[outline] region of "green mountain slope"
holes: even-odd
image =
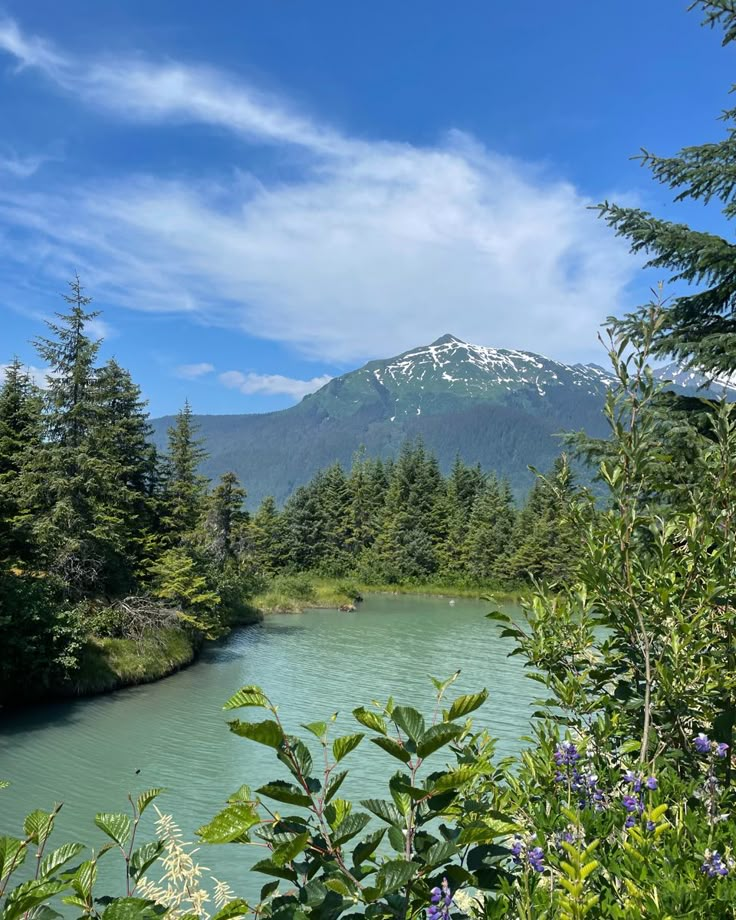
[[[203,471],[212,478],[230,469],[236,472],[248,491],[251,506],[270,493],[281,503],[296,486],[310,479],[316,470],[338,460],[348,467],[355,452],[363,446],[371,456],[393,456],[404,440],[421,436],[447,470],[458,451],[467,463],[477,463],[508,478],[517,494],[525,493],[534,478],[527,466],[547,469],[560,451],[559,432],[579,428],[599,437],[607,432],[600,410],[609,376],[594,364],[569,366],[528,352],[488,348],[469,344],[449,335],[388,360],[371,362],[332,381],[291,408],[272,413],[253,415],[200,416],[196,418],[210,454]],[[157,443],[163,444],[170,417],[154,421]]]

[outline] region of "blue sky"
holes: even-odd
[[[17,0],[0,7],[0,363],[15,354],[37,366],[29,340],[43,332],[43,320],[63,304],[58,295],[76,269],[100,310],[104,351],[131,369],[157,415],[175,411],[187,396],[198,413],[267,411],[290,404],[332,375],[427,342],[447,331],[478,344],[529,349],[567,361],[602,360],[595,333],[603,318],[641,303],[652,280],[586,206],[607,197],[719,229],[719,218],[697,206],[677,209],[630,157],[641,146],[664,153],[721,136],[717,115],[729,102],[733,54],[677,0],[501,4],[487,0],[374,0],[370,3],[220,0],[214,5],[190,1]]]

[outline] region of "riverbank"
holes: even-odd
[[[457,586],[439,583],[407,584],[402,585],[371,583],[303,574],[291,576],[276,576],[267,590],[251,598],[252,606],[267,615],[275,613],[301,613],[309,609],[336,609],[353,605],[363,596],[370,593],[382,594],[481,599],[492,596],[498,601],[515,602],[525,595],[525,589],[520,588],[512,590],[495,585]]]
[[[205,643],[204,639],[182,629],[168,628],[138,640],[128,639],[90,637],[81,651],[79,666],[64,691],[65,695],[76,696],[90,696],[160,680],[186,667],[195,661]],[[263,614],[255,608],[242,606],[230,619],[230,628],[254,624],[263,620]]]

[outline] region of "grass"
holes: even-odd
[[[106,692],[120,688],[155,681],[184,667],[193,661],[198,649],[191,637],[180,629],[171,628],[163,630],[155,636],[147,637],[140,641],[111,638],[90,638],[83,648],[79,668],[73,676],[72,692],[76,695],[89,695]]]
[[[275,576],[267,590],[252,599],[251,604],[265,614],[278,613],[300,613],[307,609],[332,608],[353,604],[357,597],[370,593],[382,593],[433,596],[458,597],[481,599],[490,595],[501,601],[515,601],[524,595],[524,589],[512,590],[495,585],[459,586],[433,582],[417,584],[373,584],[342,578],[329,578],[307,574]]]

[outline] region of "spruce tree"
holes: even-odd
[[[6,370],[3,384],[0,390],[0,565],[4,561],[27,562],[32,554],[31,523],[29,509],[24,505],[22,471],[29,460],[41,447],[42,422],[41,413],[42,402],[39,389],[35,386],[19,360],[15,358]]]
[[[244,507],[246,494],[233,471],[222,475],[218,484],[207,498],[206,509],[202,523],[203,548],[208,560],[218,569],[223,570],[228,562],[235,562],[244,551],[246,545],[249,516]]]
[[[490,581],[497,577],[502,569],[503,560],[511,552],[515,518],[513,501],[508,483],[499,483],[494,475],[488,479],[485,487],[476,498],[470,517],[465,546],[465,560],[468,573],[473,580],[481,583]]]
[[[694,366],[712,375],[736,372],[736,274],[733,269],[736,259],[736,244],[716,234],[693,229],[684,224],[656,217],[644,210],[605,202],[599,206],[600,214],[617,233],[629,240],[633,251],[647,253],[647,266],[668,271],[673,282],[684,282],[692,286],[691,291],[677,295],[666,308],[665,321],[657,340],[658,353],[672,355],[683,365]],[[676,201],[692,200],[704,203],[720,202],[722,212],[729,221],[736,217],[736,184],[733,165],[736,160],[736,108],[731,108],[721,116],[726,125],[726,136],[717,142],[685,147],[673,156],[662,156],[643,150],[640,162],[650,170],[655,180],[673,190]],[[699,0],[691,6],[705,12],[705,23],[722,28],[724,46],[736,40],[736,7],[731,0]],[[630,328],[636,330],[637,317]]]
[[[256,567],[265,574],[272,574],[285,564],[281,516],[277,508],[273,496],[266,496],[251,520],[250,529],[250,541],[253,548],[254,560]]]
[[[199,473],[199,467],[207,455],[202,440],[196,437],[197,429],[188,399],[183,408],[177,415],[174,425],[168,429],[168,449],[164,464],[164,525],[167,532],[167,542],[174,544],[180,542],[193,533],[203,510],[207,484],[206,478]]]

